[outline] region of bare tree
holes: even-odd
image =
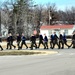
[[[28,37],[29,37],[31,33],[32,33],[34,29],[37,29],[39,32],[40,26],[44,24],[45,25],[52,25],[57,24],[57,21],[62,21],[63,23],[74,24],[75,22],[75,7],[70,8],[72,9],[67,9],[64,11],[60,11],[62,10],[57,11],[56,4],[54,3],[49,3],[45,5],[40,5],[36,6],[38,5],[33,5],[33,1],[31,0],[12,0],[9,2],[5,2],[3,5],[3,7],[1,12],[2,12],[1,14],[2,18],[1,16],[1,21],[5,26],[6,27],[8,28],[9,32],[14,33],[14,35],[17,33],[21,33],[19,34],[23,33]]]
[[[4,12],[8,15],[8,20],[7,24],[9,29],[9,32],[11,32],[15,34],[18,33],[25,33],[27,36],[28,30],[27,26],[28,28],[28,18],[29,12],[28,14],[29,10],[29,6],[31,5],[31,0],[14,0],[16,1],[11,0],[11,2],[5,2],[4,5],[4,9],[3,7]],[[10,7],[12,8],[9,8]],[[4,20],[3,19],[3,21],[4,21]],[[26,29],[25,30],[25,28],[26,28]]]
[[[43,5],[39,5],[35,8],[34,13],[34,21],[35,27],[38,31],[43,22]]]
[[[64,25],[65,23],[70,24],[74,24],[75,22],[75,7],[71,7],[71,9],[67,9],[67,7],[65,11],[58,11],[59,16],[59,20],[62,21],[63,21]]]
[[[52,3],[48,3],[47,5],[46,3],[45,15],[46,13],[45,18],[45,20],[48,25],[50,25],[48,24],[52,25],[54,21],[57,21],[58,17],[57,9],[55,3],[50,4]]]

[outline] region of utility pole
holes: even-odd
[[[51,5],[49,8],[49,26],[51,23],[51,18],[52,20],[51,13]]]
[[[36,27],[35,26],[35,20],[36,14],[35,16],[36,10],[35,12],[35,7],[39,6],[38,5],[34,5],[32,6],[33,8],[33,29],[34,31]]]
[[[50,21],[52,19],[51,15],[51,11],[49,9],[49,26],[51,24]]]

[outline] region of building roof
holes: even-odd
[[[49,25],[51,26],[47,25],[43,25],[45,26],[41,26],[40,29],[71,29],[75,26],[73,25]]]

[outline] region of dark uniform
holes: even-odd
[[[27,50],[28,46],[27,46],[25,41],[26,41],[25,35],[24,37],[23,35],[21,39],[22,41],[21,46],[21,50],[24,44],[25,45]]]
[[[0,44],[1,52],[3,49],[1,45]],[[0,37],[0,42],[2,42],[2,39]]]
[[[73,49],[74,47],[75,49],[75,33],[72,38]]]
[[[64,33],[63,38],[63,45],[64,43],[63,47],[63,49],[65,44],[69,49],[69,45],[67,43],[66,35]]]
[[[63,37],[61,33],[59,36],[59,49],[62,48],[63,50],[64,45],[63,41]],[[62,46],[61,47],[61,45],[62,45]]]
[[[20,48],[21,37],[18,33],[17,36],[17,41],[18,51]]]
[[[44,40],[45,48],[48,49],[48,39],[46,35],[45,34]]]
[[[15,50],[16,47],[17,46],[13,45],[13,41],[14,41],[12,34],[10,37],[10,41],[11,47],[10,49],[12,49],[12,45],[13,46]]]
[[[54,35],[51,35],[50,38],[50,47],[52,50],[53,47]]]
[[[70,47],[73,45],[72,49],[73,48],[75,48],[75,34],[73,34],[72,39],[72,43]],[[75,33],[75,32],[74,31],[74,33]]]
[[[44,50],[45,48],[45,46],[43,42],[43,36],[41,35],[39,35],[39,42],[38,49],[42,43],[43,47],[44,45]]]
[[[33,34],[30,39],[31,43],[31,47],[30,47],[32,51],[33,49],[34,45],[36,49],[37,48],[36,39],[36,38]]]
[[[7,38],[7,48],[5,49],[8,49],[10,47],[11,50],[11,39],[9,35]]]
[[[58,38],[58,37],[55,33],[54,35],[53,46],[54,49],[55,45],[57,45],[59,49]]]

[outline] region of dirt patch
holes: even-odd
[[[0,56],[9,55],[42,55],[55,54],[59,52],[55,51],[44,51],[36,50],[38,51],[34,50],[19,50],[21,51],[15,50],[10,50],[12,51],[8,50],[7,51],[3,50],[5,51],[0,51]]]

